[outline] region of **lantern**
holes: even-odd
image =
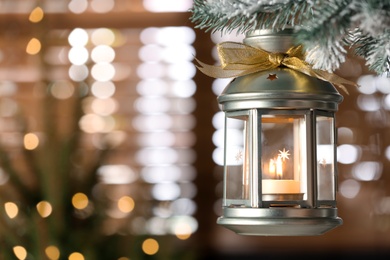
[[[279,67],[274,69],[250,74],[236,78],[229,84],[217,99],[225,113],[224,181],[223,208],[223,215],[216,222],[242,235],[289,236],[320,235],[342,224],[342,219],[337,216],[336,197],[337,184],[335,112],[343,98],[332,84],[285,67]],[[258,30],[247,34],[244,43],[273,53],[278,52],[282,53],[292,46],[292,28],[280,31]]]

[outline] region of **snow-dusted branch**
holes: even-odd
[[[337,69],[344,60],[348,48],[356,48],[356,54],[366,59],[368,67],[379,74],[390,73],[390,0],[384,0],[267,0],[194,0],[191,20],[199,28],[208,31],[220,31],[227,34],[236,29],[239,33],[245,33],[250,30],[268,28],[281,29],[292,25],[296,30],[297,41],[302,44],[307,52],[307,60],[316,68],[331,71]]]

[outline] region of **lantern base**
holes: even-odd
[[[313,209],[301,208],[276,208],[224,208],[224,216],[218,218],[217,223],[241,235],[264,236],[311,236],[320,235],[342,224],[342,219],[337,216],[337,208],[317,208]]]

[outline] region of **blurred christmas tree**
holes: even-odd
[[[117,259],[122,256],[131,254],[121,245],[122,241],[116,235],[108,236],[104,234],[103,229],[106,216],[103,209],[110,206],[100,191],[97,171],[109,153],[117,144],[110,139],[110,133],[105,133],[95,136],[100,149],[92,149],[86,145],[85,140],[88,134],[80,130],[79,123],[83,114],[82,106],[88,99],[89,88],[85,82],[55,81],[51,79],[52,69],[45,59],[47,44],[53,41],[42,22],[43,10],[38,7],[30,13],[30,22],[36,24],[32,37],[25,48],[27,55],[32,55],[39,72],[35,86],[30,89],[23,89],[18,101],[23,104],[17,107],[13,115],[2,120],[3,125],[8,123],[9,134],[3,133],[0,145],[1,186],[0,193],[0,259],[35,259],[66,259],[100,259]],[[130,197],[123,197],[120,206],[125,211],[131,211],[135,204]],[[1,86],[3,92],[13,87],[11,82],[3,82]],[[2,107],[11,105],[6,98],[0,100]]]
[[[98,27],[74,28],[58,19],[78,16],[54,12],[49,15],[39,6],[26,15],[22,13],[0,14],[8,23],[0,23],[0,94],[0,259],[68,259],[72,260],[89,259],[193,259],[193,250],[180,250],[177,241],[188,239],[196,229],[189,230],[184,224],[184,231],[176,230],[187,220],[196,223],[195,219],[187,217],[187,204],[176,205],[168,199],[157,201],[151,195],[151,185],[141,178],[135,154],[139,149],[136,132],[128,117],[137,113],[128,103],[128,98],[138,95],[133,88],[124,89],[116,86],[136,84],[138,78],[127,79],[129,73],[122,73],[134,70],[140,61],[134,59],[141,44],[138,39],[142,28],[111,29]],[[110,63],[121,50],[130,55],[116,62],[118,70]],[[25,7],[23,0],[15,2],[10,1],[10,6]],[[113,75],[121,72],[123,78],[112,80]],[[159,209],[165,216],[158,218],[154,214]],[[127,108],[120,108],[118,95]],[[57,5],[68,4],[68,1],[58,1]],[[47,6],[51,6],[45,1],[36,1]]]

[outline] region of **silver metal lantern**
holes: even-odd
[[[336,203],[337,177],[335,111],[343,98],[332,84],[285,67],[281,67],[238,77],[229,83],[218,99],[225,116],[224,184],[223,205],[223,216],[218,218],[217,223],[241,235],[292,236],[320,235],[342,224],[342,219],[338,217]],[[282,31],[260,30],[247,34],[244,43],[273,53],[278,52],[282,53],[292,46],[292,30],[287,29]]]

